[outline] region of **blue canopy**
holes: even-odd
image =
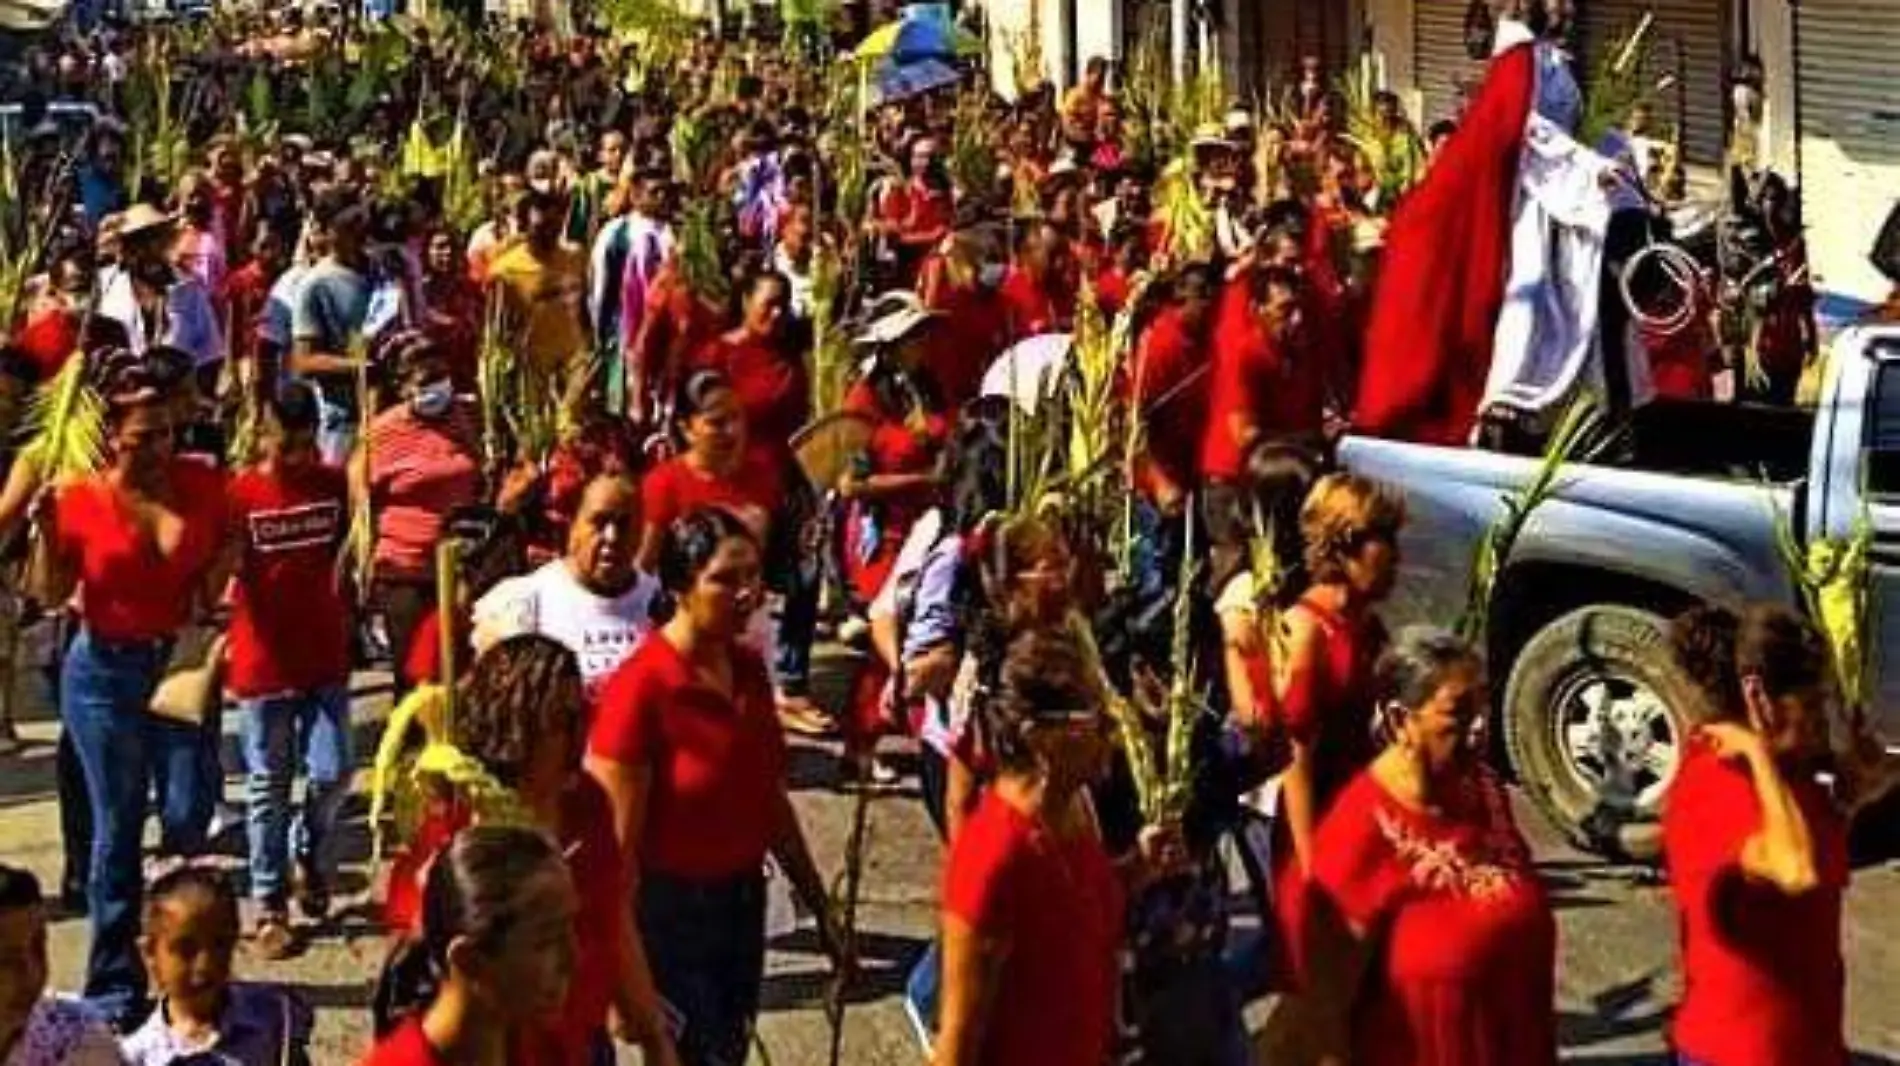
[[[882,104],[903,99],[956,83],[963,77],[955,67],[936,59],[922,59],[907,63],[888,61],[880,64],[873,73],[870,84],[872,104]]]

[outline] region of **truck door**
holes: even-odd
[[[1823,394],[1814,445],[1815,481],[1806,535],[1849,538],[1863,504],[1874,531],[1870,555],[1870,603],[1866,634],[1873,712],[1884,737],[1900,742],[1900,333],[1856,330],[1842,335],[1834,346],[1832,378]]]

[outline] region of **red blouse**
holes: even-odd
[[[644,523],[663,530],[678,518],[712,505],[729,509],[750,525],[766,528],[783,499],[784,491],[778,465],[770,455],[754,450],[735,473],[725,478],[701,474],[682,457],[670,458],[648,471],[641,483],[641,510]]]
[[[721,371],[731,384],[747,423],[748,437],[753,446],[780,454],[789,450],[789,439],[811,419],[810,383],[803,361],[778,349],[771,342],[742,334],[729,334],[708,345],[693,360],[693,369],[711,368]]]
[[[1843,1031],[1845,973],[1842,952],[1842,901],[1849,879],[1847,824],[1820,784],[1810,777],[1789,780],[1815,843],[1820,885],[1794,897],[1746,878],[1739,865],[1742,847],[1762,825],[1760,802],[1746,768],[1723,760],[1704,743],[1696,743],[1685,758],[1665,801],[1662,824],[1664,857],[1679,915],[1684,993],[1673,1022],[1673,1042],[1682,1055],[1719,1066],[1839,1066],[1848,1060]]]
[[[944,873],[943,902],[944,912],[969,924],[980,936],[1008,943],[977,1061],[989,1066],[1097,1066],[1110,1060],[1119,977],[1117,961],[1124,916],[1123,890],[1101,841],[1093,836],[1062,840],[987,790],[953,842]]]
[[[1352,1062],[1357,1066],[1550,1066],[1556,1062],[1555,1007],[1556,922],[1522,836],[1512,820],[1503,788],[1488,772],[1478,771],[1464,797],[1438,814],[1427,814],[1397,802],[1369,772],[1361,773],[1340,796],[1318,834],[1314,872],[1316,889],[1356,928],[1376,938],[1380,944],[1354,1007]]]
[[[1319,626],[1322,644],[1316,665],[1290,676],[1285,694],[1271,703],[1268,712],[1290,737],[1313,749],[1313,815],[1316,826],[1322,822],[1338,793],[1372,759],[1370,686],[1374,665],[1387,640],[1383,626],[1375,615],[1364,615],[1358,624],[1306,596],[1290,610],[1310,615]],[[1279,927],[1280,977],[1290,988],[1299,988],[1304,980],[1309,934],[1307,919],[1307,886],[1286,819],[1276,819],[1273,826],[1273,911]],[[1274,692],[1263,655],[1253,665],[1255,692]]]
[[[763,661],[744,649],[733,651],[734,695],[729,697],[706,687],[662,631],[646,638],[603,688],[589,743],[592,754],[617,763],[650,769],[652,776],[638,859],[642,868],[686,879],[715,880],[758,871],[765,859],[773,829],[772,814],[782,800],[786,757],[771,685]]]
[[[174,505],[184,525],[178,543],[169,554],[161,554],[148,531],[138,523],[123,493],[100,474],[62,488],[54,504],[58,554],[76,565],[80,588],[80,615],[89,630],[105,640],[128,641],[171,637],[190,620],[201,582],[224,543],[227,528],[223,476],[219,471],[199,461],[175,457],[168,470]]]

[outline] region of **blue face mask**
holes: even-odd
[[[978,284],[985,288],[994,289],[1000,286],[1004,279],[1007,268],[1002,263],[986,262],[980,268],[978,274]]]
[[[437,418],[447,413],[453,405],[454,399],[453,384],[447,378],[421,386],[411,400],[412,408],[417,415],[426,418]]]

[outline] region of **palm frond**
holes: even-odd
[[[23,421],[27,439],[19,454],[19,460],[36,470],[43,481],[50,483],[81,476],[99,469],[105,458],[105,403],[87,379],[85,357],[76,352],[53,379],[39,386],[27,405]]]
[[[1649,81],[1650,33],[1654,20],[1653,12],[1646,12],[1638,24],[1626,33],[1612,38],[1612,47],[1606,49],[1589,72],[1583,85],[1584,111],[1578,126],[1578,139],[1585,145],[1596,145],[1606,133],[1628,121],[1631,111],[1652,96],[1653,84]]]
[[[1473,642],[1484,638],[1496,583],[1532,514],[1558,491],[1558,474],[1603,424],[1596,403],[1585,393],[1572,402],[1565,411],[1547,443],[1543,458],[1530,480],[1501,499],[1501,511],[1477,542],[1470,573],[1465,606],[1455,627],[1458,634]]]

